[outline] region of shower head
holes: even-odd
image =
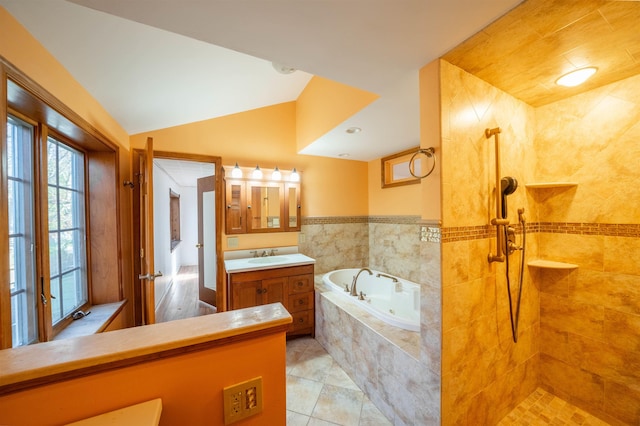
[[[501,189],[501,208],[502,218],[507,218],[507,209],[506,196],[513,194],[517,188],[517,180],[513,177],[508,176],[501,178],[500,191]]]
[[[510,176],[506,176],[506,177],[501,178],[501,192],[503,196],[513,194],[517,188],[518,184],[516,179],[515,178]]]

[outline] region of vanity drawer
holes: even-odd
[[[298,312],[305,310],[313,309],[314,303],[314,292],[306,292],[308,293],[294,294],[290,294],[288,300],[287,308],[290,313]]]
[[[300,330],[306,329],[313,328],[314,324],[314,320],[313,311],[309,310],[308,311],[304,311],[293,313],[292,314],[293,321],[290,327],[290,332],[294,332]]]
[[[292,276],[288,277],[289,291],[290,294],[297,293],[313,292],[314,286],[313,274],[306,274],[302,275]]]

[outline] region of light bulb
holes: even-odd
[[[263,175],[262,171],[261,170],[258,165],[257,165],[253,172],[252,173],[252,178],[257,179],[262,179]]]
[[[241,169],[239,167],[237,161],[236,163],[233,169],[232,168],[231,176],[234,178],[242,178],[243,174]]]
[[[280,172],[278,167],[276,166],[272,174],[271,179],[277,181],[277,180],[281,180],[282,177],[281,172]]]
[[[300,177],[297,171],[296,172],[296,168],[294,168],[291,173],[290,178],[289,176],[290,181],[294,182],[298,182],[300,179]]]

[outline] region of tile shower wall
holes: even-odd
[[[539,236],[540,249],[551,259],[576,264],[578,268],[571,271],[539,270],[540,300],[540,367],[542,387],[612,424],[640,425],[640,209],[640,175],[637,170],[640,159],[640,75],[537,109],[536,155],[536,181],[571,181],[579,184],[572,188],[530,191],[530,196],[538,207],[538,219],[543,222]]]
[[[488,264],[487,255],[495,249],[495,229],[487,225],[495,214],[494,192],[495,182],[494,140],[484,137],[485,128],[502,128],[501,139],[502,175],[514,176],[521,184],[529,179],[530,167],[524,159],[534,140],[534,109],[446,62],[441,61],[442,175],[442,242],[442,425],[495,424],[523,399],[536,389],[538,383],[539,299],[537,287],[526,276],[523,291],[518,343],[512,341],[503,264]],[[509,199],[509,218],[517,218],[516,209],[520,207],[530,210],[524,188],[520,187]],[[528,233],[528,252],[534,254],[536,243],[534,234]]]
[[[535,110],[443,61],[442,65],[443,183],[443,424],[493,424],[537,384],[613,425],[640,425],[640,272],[637,261],[640,257],[640,177],[636,171],[640,160],[640,77],[635,77]],[[576,264],[578,269],[567,271],[526,268],[520,341],[515,345],[511,344],[502,264],[487,265],[486,255],[495,248],[494,228],[486,225],[495,214],[493,203],[493,142],[483,138],[483,129],[501,126],[502,175],[514,175],[521,186],[509,200],[509,217],[515,217],[513,209],[524,205],[528,219],[527,259],[540,258]],[[575,188],[523,189],[523,182],[577,182]]]

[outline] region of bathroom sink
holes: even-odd
[[[247,261],[247,263],[256,264],[267,264],[278,263],[287,261],[287,257],[285,256],[267,256],[269,257],[265,257],[253,258]]]
[[[260,257],[229,259],[224,261],[227,273],[231,273],[280,268],[285,267],[306,265],[315,263],[315,259],[313,259],[300,253],[286,253],[281,255]]]

